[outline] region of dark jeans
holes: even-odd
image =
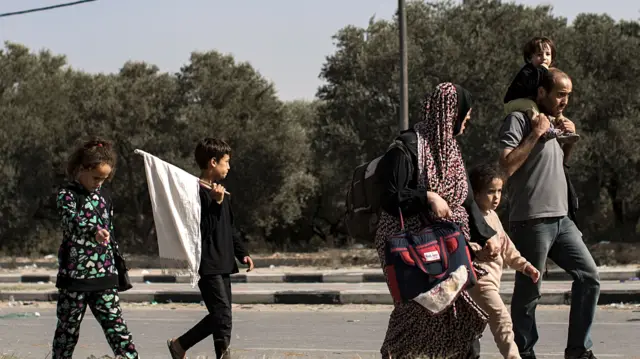
[[[592,346],[590,335],[600,291],[599,274],[594,260],[582,239],[582,235],[572,220],[565,216],[510,223],[510,236],[519,252],[542,273],[548,257],[573,277],[568,335],[566,353],[573,355],[580,354]],[[533,354],[533,348],[539,338],[536,325],[535,312],[540,296],[541,280],[536,285],[526,276],[517,271],[511,306],[511,312],[515,340],[521,355]]]
[[[232,301],[230,276],[226,274],[224,275],[212,275],[200,277],[198,284],[204,302],[209,313],[196,325],[178,339],[181,346],[184,350],[187,350],[212,334],[217,358],[221,358],[224,353],[227,349],[230,343],[232,324],[232,318],[231,305]]]

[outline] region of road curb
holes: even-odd
[[[232,283],[385,283],[385,278],[382,272],[377,273],[369,272],[355,272],[333,273],[312,272],[265,274],[258,274],[248,275],[242,273],[231,275]],[[190,283],[189,275],[159,274],[149,274],[145,275],[130,275],[131,283]],[[50,282],[55,283],[56,275],[28,274],[5,274],[0,276],[0,283],[45,283]],[[603,271],[599,273],[601,281],[617,281],[636,280],[640,275],[640,271],[626,270],[618,271]],[[543,273],[543,281],[572,281],[571,276],[564,271],[555,270]],[[512,270],[503,274],[502,282],[511,282],[515,281],[515,274]]]
[[[299,266],[324,267],[331,267],[351,265],[379,265],[378,258],[361,259],[352,260],[348,258],[334,257],[305,258],[285,257],[279,258],[257,257],[252,257],[253,261],[256,268],[268,268],[272,266],[280,267],[285,266],[301,267]],[[185,263],[181,261],[156,257],[143,259],[133,258],[129,258],[125,256],[128,268],[137,269],[154,269],[158,268],[173,269],[184,268]],[[15,262],[4,260],[0,262],[0,267],[7,268],[11,268],[17,266],[31,266],[35,265],[40,268],[56,269],[58,266],[58,262],[54,260],[32,260],[20,262]]]
[[[333,305],[346,304],[393,304],[390,294],[386,291],[374,290],[346,290],[342,291],[330,290],[315,290],[311,291],[260,291],[238,292],[233,293],[233,304],[289,304],[308,305],[329,304]],[[132,290],[120,293],[120,302],[131,303],[198,303],[202,301],[199,291],[195,290],[181,291],[154,291],[142,290],[138,291]],[[17,291],[15,292],[0,292],[0,301],[47,302],[56,301],[58,296],[57,291]],[[640,290],[603,290],[600,294],[598,305],[604,305],[622,303],[640,303]],[[570,291],[543,292],[539,305],[566,305],[570,304],[571,295]],[[501,296],[506,305],[511,303],[511,293],[502,292]]]

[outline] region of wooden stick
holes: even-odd
[[[202,181],[204,180],[199,179],[199,183],[205,187],[206,188],[211,190],[212,188],[209,183]],[[224,193],[228,195],[232,195],[227,191],[225,189]]]

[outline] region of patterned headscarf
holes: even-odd
[[[468,221],[468,215],[462,205],[468,194],[467,176],[460,149],[454,135],[454,127],[459,118],[458,98],[459,94],[457,88],[463,90],[451,83],[443,83],[438,85],[432,94],[426,97],[423,120],[414,126],[418,139],[418,155],[419,185],[425,187],[427,191],[435,192],[446,201],[452,212],[452,217],[445,220],[460,224],[469,240]]]

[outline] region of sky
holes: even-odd
[[[233,55],[237,61],[247,61],[265,77],[273,81],[281,100],[312,99],[321,83],[318,75],[326,57],[335,51],[332,36],[345,25],[367,26],[370,17],[390,19],[396,11],[398,0],[142,0],[99,0],[84,4],[36,13],[0,18],[0,40],[20,43],[35,51],[45,48],[57,54],[64,54],[72,67],[90,72],[117,72],[127,60],[143,61],[157,65],[162,71],[176,72],[187,62],[191,52],[215,50]],[[554,8],[554,14],[565,17],[570,21],[580,12],[607,13],[615,19],[640,20],[640,3],[636,0],[559,0],[551,1],[529,0],[509,1],[532,6],[550,3]],[[72,0],[2,0],[0,4],[0,13],[22,10],[64,3]]]

